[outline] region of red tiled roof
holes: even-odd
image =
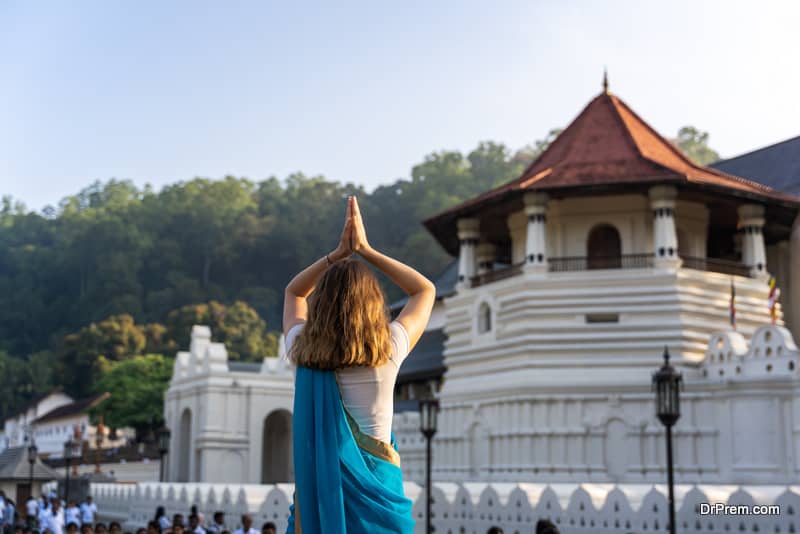
[[[780,193],[767,186],[711,168],[698,165],[689,160],[677,147],[657,133],[619,98],[604,91],[592,100],[578,116],[536,160],[516,179],[442,212],[423,222],[430,230],[443,217],[448,218],[493,198],[515,191],[536,190],[602,185],[621,185],[639,183],[666,182],[715,186],[757,195],[769,199],[798,203],[798,198]]]

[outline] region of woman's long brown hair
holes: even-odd
[[[389,311],[381,288],[374,274],[362,262],[349,258],[333,264],[325,271],[308,299],[308,319],[292,345],[290,355],[298,366],[329,370],[355,366],[377,367],[387,362],[390,356],[391,346],[389,323]]]

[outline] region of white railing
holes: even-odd
[[[665,486],[593,484],[436,483],[433,490],[432,518],[437,534],[483,534],[493,525],[501,526],[506,534],[532,533],[538,520],[545,518],[555,522],[563,534],[580,533],[642,533],[666,530],[668,510]],[[127,530],[146,525],[159,505],[165,506],[168,516],[177,513],[187,514],[192,505],[196,505],[209,521],[216,510],[225,511],[228,527],[237,526],[242,513],[252,513],[257,529],[267,520],[276,523],[279,532],[284,532],[293,490],[292,484],[256,485],[189,483],[141,483],[137,484],[92,484],[91,490],[103,521],[119,520]],[[679,532],[800,532],[800,486],[763,486],[681,485],[676,487],[676,518]],[[752,507],[756,505],[778,505],[778,515],[700,515],[701,503],[719,503]],[[424,532],[424,497],[421,486],[407,481],[405,494],[414,501],[413,514],[418,523],[415,532]]]

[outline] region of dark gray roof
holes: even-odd
[[[731,158],[713,163],[710,166],[719,170],[756,181],[782,192],[800,195],[800,136]]]
[[[437,277],[433,281],[436,288],[436,298],[438,299],[447,297],[455,293],[455,286],[457,282],[458,272],[458,259],[456,258],[441,271]],[[408,302],[408,296],[403,298],[391,304],[390,308],[393,313],[397,312]]]
[[[394,413],[407,412],[419,412],[419,399],[410,399],[408,400],[394,400]]]
[[[248,362],[228,360],[228,368],[230,372],[247,372],[258,373],[261,371],[262,363],[260,362]]]
[[[80,414],[86,413],[91,409],[110,397],[109,391],[99,394],[70,403],[56,408],[36,419],[33,423],[39,423],[69,417]]]
[[[16,447],[7,449],[0,454],[0,480],[28,480],[30,473],[30,466],[28,459],[27,447]],[[49,481],[57,478],[57,473],[44,464],[37,458],[34,464],[33,477],[36,480]]]
[[[399,384],[410,382],[439,378],[443,375],[446,369],[443,354],[446,337],[442,329],[432,329],[424,332],[416,345],[401,366],[397,380]]]

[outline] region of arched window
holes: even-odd
[[[621,267],[621,239],[618,231],[614,226],[607,224],[596,225],[590,232],[587,243],[587,269],[608,269]]]
[[[492,327],[491,322],[491,308],[486,302],[482,302],[479,308],[478,317],[478,329],[479,333],[485,333],[490,331]]]

